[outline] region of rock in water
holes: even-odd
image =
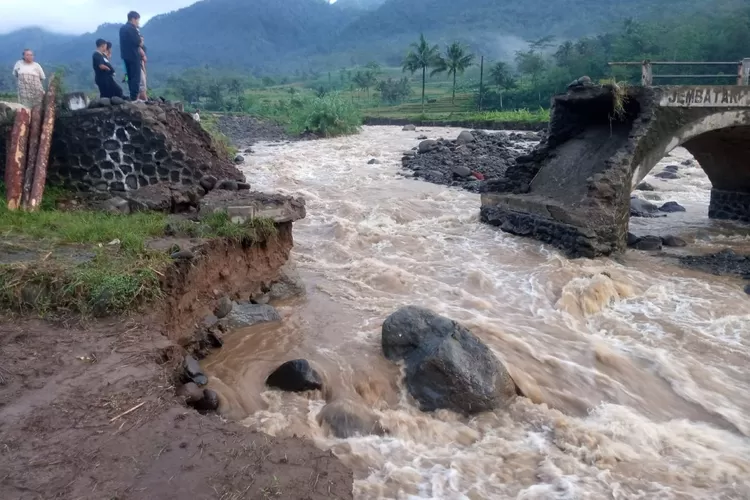
[[[325,406],[317,416],[318,423],[322,426],[324,424],[328,426],[335,437],[343,439],[357,436],[378,435],[383,435],[387,433],[383,427],[378,417],[368,408],[364,405],[347,400],[340,400],[329,403]]]
[[[662,179],[668,179],[666,180],[672,179],[672,180],[680,178],[678,174],[674,172],[670,171],[664,171],[656,174],[653,176]]]
[[[684,247],[688,244],[682,239],[672,235],[668,235],[664,237],[663,236],[662,241],[663,245],[667,247]]]
[[[376,159],[372,159],[368,161],[368,165],[371,165],[380,164],[380,161]]]
[[[628,232],[627,235],[627,246],[629,247],[633,247],[636,245],[640,238],[635,235],[632,233]]]
[[[244,163],[245,159],[242,155],[236,155],[234,159],[234,163],[236,164],[240,164]]]
[[[636,186],[636,190],[645,191],[655,191],[655,190],[654,186],[646,182],[641,182]]]
[[[659,211],[669,213],[681,212],[685,212],[687,210],[677,202],[671,201],[664,203],[660,208],[659,206]]]
[[[402,129],[402,131],[414,131],[416,130],[416,126],[412,124],[406,124]]]
[[[255,304],[244,302],[235,304],[231,312],[226,317],[225,322],[232,328],[243,328],[266,322],[280,321],[281,318],[276,309],[269,305]]]
[[[277,368],[266,380],[266,385],[290,392],[302,392],[312,390],[321,390],[323,385],[321,377],[311,366],[307,360],[301,359],[286,362]]]
[[[631,198],[630,203],[630,213],[631,217],[653,217],[656,212],[658,212],[658,207],[654,204],[642,199],[636,198]]]
[[[662,249],[662,239],[657,236],[648,235],[641,238],[635,243],[634,248],[644,251],[657,251]]]
[[[196,384],[200,386],[208,384],[208,379],[202,370],[198,361],[194,357],[190,356],[185,356],[183,366],[186,375],[188,379],[192,381]]]
[[[410,393],[419,403],[422,411],[431,411],[443,408],[467,414],[491,410],[500,406],[516,395],[515,384],[506,369],[488,348],[466,328],[451,320],[426,309],[413,306],[408,306],[397,311],[387,318],[382,327],[382,346],[385,357],[393,361],[404,360],[406,365],[406,384]]]

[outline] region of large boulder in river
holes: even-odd
[[[406,365],[406,384],[410,393],[419,403],[422,411],[433,411],[439,409],[448,409],[467,414],[492,410],[502,405],[516,394],[516,386],[506,369],[485,344],[484,344],[467,329],[456,322],[423,308],[408,306],[397,311],[387,318],[382,327],[382,346],[385,357],[392,361],[404,361]]]
[[[316,370],[314,370],[308,361],[304,359],[298,359],[283,363],[273,372],[268,377],[266,381],[266,385],[289,392],[302,392],[312,390],[318,390],[322,389],[323,385],[322,379]]]

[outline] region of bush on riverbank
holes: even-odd
[[[311,97],[297,101],[298,105],[291,108],[288,128],[292,134],[299,135],[310,133],[320,137],[331,137],[355,134],[359,132],[362,122],[362,117],[358,109],[349,101],[343,98],[338,94],[329,94],[321,97]]]

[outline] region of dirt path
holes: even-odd
[[[150,323],[138,323],[122,318],[80,326],[52,325],[43,321],[0,317],[0,499],[170,499],[174,498],[261,499],[352,499],[352,473],[329,452],[321,451],[308,442],[297,439],[280,440],[256,433],[215,416],[203,416],[184,406],[175,395],[171,380],[179,350]]]

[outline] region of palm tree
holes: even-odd
[[[444,57],[440,57],[440,65],[432,72],[434,73],[446,71],[449,76],[453,75],[452,104],[455,104],[456,80],[458,74],[463,74],[466,69],[472,64],[475,57],[474,54],[468,54],[460,43],[454,42],[448,46]]]
[[[491,69],[489,74],[491,81],[499,88],[500,104],[500,108],[503,109],[503,91],[515,87],[515,81],[511,72],[507,64],[503,62],[497,62]]]
[[[403,71],[409,71],[413,74],[420,70],[422,71],[422,111],[424,114],[425,98],[426,72],[427,68],[437,68],[437,70],[432,72],[431,76],[437,72],[442,66],[441,58],[439,54],[439,49],[437,45],[429,46],[423,34],[421,34],[419,42],[410,44],[412,49],[407,55],[402,63]]]

